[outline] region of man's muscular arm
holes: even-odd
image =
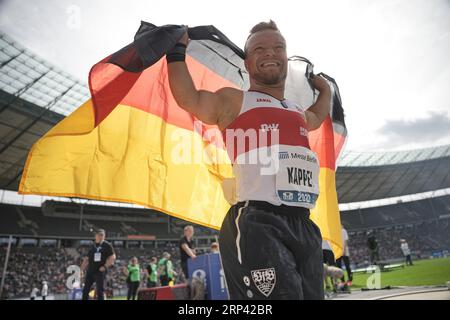
[[[169,82],[172,93],[178,105],[185,110],[189,112],[202,121],[208,124],[219,124],[222,117],[232,100],[232,95],[238,90],[231,88],[223,88],[215,92],[211,92],[204,90],[198,90],[196,89],[186,64],[183,60],[174,62],[168,63]],[[188,44],[188,37],[187,32],[180,41],[182,43],[186,45]]]
[[[330,111],[331,90],[326,80],[319,76],[314,76],[312,83],[315,88],[320,91],[320,93],[316,101],[305,113],[306,120],[307,126],[307,130],[310,131],[318,129],[329,113]]]

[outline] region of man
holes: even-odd
[[[210,253],[214,253],[215,255],[215,253],[219,254],[220,253],[219,248],[219,244],[216,242],[212,242],[210,246]]]
[[[367,245],[370,252],[370,260],[371,264],[376,265],[379,260],[379,248],[378,243],[375,236],[374,232],[369,232],[368,234]]]
[[[48,293],[48,286],[47,281],[43,281],[42,283],[42,287],[41,292],[42,300],[46,300]]]
[[[184,234],[182,238],[180,239],[179,244],[182,271],[186,280],[190,279],[189,278],[188,269],[187,265],[189,263],[187,262],[189,258],[195,259],[196,257],[194,246],[194,243],[192,238],[194,233],[194,229],[193,226],[189,225],[184,227]]]
[[[173,265],[171,259],[170,261],[171,256],[168,252],[164,252],[163,255],[162,259],[159,261],[158,265],[158,269],[160,276],[160,282],[161,286],[168,286],[171,281],[173,281],[174,277],[176,273],[173,269]]]
[[[342,225],[342,229],[343,249],[343,256],[338,259],[337,262],[337,266],[342,269],[342,263],[344,263],[346,270],[348,278],[348,280],[346,284],[344,275],[341,279],[342,282],[349,286],[353,285],[352,284],[352,273],[350,265],[350,256],[348,244],[349,237],[348,236],[347,230]]]
[[[147,282],[147,288],[152,288],[157,286],[157,278],[158,270],[157,263],[157,259],[156,257],[152,257],[147,267],[147,277],[148,275]]]
[[[401,249],[405,258],[405,262],[407,266],[408,265],[412,266],[413,264],[411,256],[411,252],[409,248],[408,244],[405,239],[402,239],[400,240],[401,244]]]
[[[233,164],[234,177],[234,201],[222,224],[219,238],[225,275],[231,299],[323,299],[323,272],[320,229],[309,219],[310,210],[315,204],[318,194],[318,178],[319,166],[316,156],[310,149],[307,136],[309,131],[317,129],[329,113],[331,94],[330,86],[322,77],[312,76],[311,83],[320,93],[315,103],[307,110],[284,97],[288,62],[285,40],[274,22],[256,24],[251,31],[245,45],[245,64],[250,80],[249,91],[226,87],[214,92],[196,89],[184,59],[188,38],[187,33],[171,52],[167,53],[169,81],[172,93],[179,106],[207,124],[217,125],[224,134],[226,146]],[[255,129],[262,135],[270,135],[271,139],[251,141],[235,152],[232,145],[236,139]],[[270,152],[270,171],[263,170],[266,165],[262,159],[252,163],[246,163],[245,158],[258,152]]]
[[[88,300],[90,290],[94,282],[96,283],[96,292],[98,300],[104,300],[104,290],[105,280],[108,268],[113,265],[116,258],[114,250],[111,244],[105,240],[106,235],[105,230],[99,229],[95,234],[95,242],[85,258],[84,258],[81,266],[81,270],[86,272],[84,285],[82,299],[84,300]]]
[[[330,244],[329,241],[323,239],[322,242],[322,243],[323,263],[327,264],[329,266],[335,266],[336,264],[335,257]]]

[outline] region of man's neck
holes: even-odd
[[[250,91],[256,91],[264,93],[269,95],[279,100],[284,100],[284,84],[280,85],[273,86],[269,86],[256,83],[251,83],[249,90]]]

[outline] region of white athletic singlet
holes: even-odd
[[[287,100],[281,101],[267,94],[253,91],[244,92],[243,104],[238,116],[223,132],[228,152],[233,165],[235,202],[254,200],[265,201],[277,205],[286,204],[286,205],[310,208],[314,207],[319,191],[318,186],[319,164],[316,154],[310,150],[304,110],[299,105]]]

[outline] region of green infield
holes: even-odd
[[[382,272],[377,275],[366,273],[362,273],[354,274],[352,289],[357,289],[369,287],[378,281],[375,277],[379,275],[379,283],[380,287],[393,286],[415,286],[438,285],[446,285],[447,281],[450,281],[450,257],[445,258],[441,258],[413,261],[414,265],[396,269],[390,271]]]

